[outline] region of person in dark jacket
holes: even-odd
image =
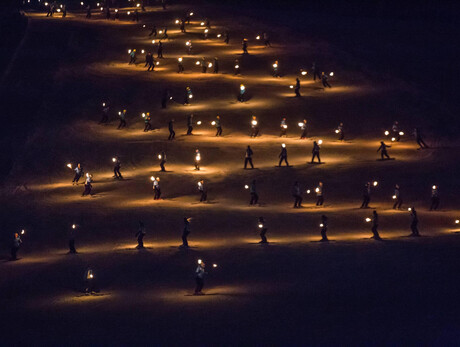
[[[144,121],[145,125],[144,128],[144,132],[149,132],[147,131],[152,130],[151,119],[150,113],[148,112],[144,115]]]
[[[194,135],[192,134],[193,130],[193,119],[194,115],[192,114],[190,114],[187,118],[187,131],[186,135]]]
[[[171,119],[168,124],[169,135],[168,140],[174,140],[175,136],[174,125],[174,121],[175,123],[174,119]]]
[[[114,157],[112,160],[114,164],[114,170],[113,168],[114,175],[113,177],[117,179],[123,179],[123,178],[120,172],[121,164],[121,163],[118,157]]]
[[[167,159],[165,151],[162,151],[159,156],[160,162],[160,171],[164,172],[166,171],[165,166],[165,165],[167,161]]]
[[[411,232],[410,236],[419,237],[420,235],[418,229],[418,218],[417,213],[414,206],[409,209],[410,211],[411,218],[411,222],[410,229],[411,227]]]
[[[206,202],[207,200],[207,188],[204,183],[204,181],[202,178],[198,183],[198,189],[200,193],[200,202]]]
[[[277,166],[281,167],[282,162],[285,161],[287,167],[289,164],[287,160],[287,151],[286,146],[283,142],[282,146],[281,151],[279,155],[279,165]]]
[[[77,227],[74,223],[69,230],[68,236],[69,242],[69,253],[72,254],[76,254],[77,252],[75,246],[76,228]]]
[[[256,205],[258,202],[259,197],[257,193],[256,182],[256,180],[253,180],[250,187],[250,205]]]
[[[438,186],[434,185],[432,186],[431,197],[431,205],[429,210],[431,211],[433,210],[437,210],[439,206],[440,200],[438,189]]]
[[[301,190],[299,185],[297,181],[294,184],[292,191],[292,194],[295,200],[294,204],[294,208],[299,208],[303,207],[301,205],[303,199],[302,198]]]
[[[78,186],[78,182],[81,177],[83,174],[83,170],[80,163],[78,163],[76,168],[74,169],[75,173],[74,177],[72,181],[73,184],[77,184]]]
[[[395,201],[393,207],[393,209],[400,209],[403,202],[400,191],[400,187],[397,183],[395,186],[393,198]]]
[[[184,225],[182,237],[183,244],[182,242],[182,247],[188,248],[189,247],[187,238],[191,231],[191,227],[190,223],[192,219],[193,218],[186,218],[185,216],[184,221]]]
[[[380,147],[378,148],[377,152],[381,151],[381,160],[390,159],[390,156],[388,155],[387,148],[388,148],[392,147],[390,145],[386,145],[383,141],[379,142],[381,143]]]
[[[318,159],[318,163],[321,163],[320,156],[320,147],[316,141],[314,141],[313,144],[312,154],[312,158],[311,163],[314,163],[315,158],[317,158]]]
[[[321,218],[321,222],[320,226],[321,230],[321,236],[323,238],[319,241],[326,242],[324,241],[329,241],[327,237],[328,219],[325,215],[322,215]]]
[[[250,164],[252,170],[253,168],[254,170],[253,161],[252,163],[252,158],[253,152],[249,145],[248,144],[245,154],[244,169],[247,169],[247,164]]]
[[[17,260],[17,253],[19,250],[22,243],[22,240],[20,235],[18,234],[20,233],[15,233],[14,236],[12,244],[11,253],[11,259],[13,260]]]
[[[259,217],[258,220],[258,226],[260,233],[261,240],[259,243],[263,244],[267,244],[268,242],[266,237],[266,233],[268,230],[268,228],[266,226],[266,222],[264,218],[263,217]]]
[[[146,234],[145,229],[143,222],[139,221],[139,227],[137,232],[136,232],[135,236],[137,239],[138,245],[135,247],[138,249],[143,249],[144,247],[143,239]]]
[[[205,263],[201,261],[200,261],[197,268],[195,272],[195,277],[196,285],[194,293],[194,295],[204,295],[204,293],[202,293],[202,291],[204,284],[204,278],[206,273],[205,270]]]
[[[371,230],[373,234],[372,238],[373,238],[376,240],[381,240],[381,238],[378,232],[378,228],[379,224],[378,215],[377,211],[374,210],[373,213],[372,222],[372,226]]]

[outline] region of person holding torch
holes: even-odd
[[[156,178],[152,176],[153,185],[154,195],[154,200],[160,200],[161,194],[160,181],[160,179],[161,178],[157,177]]]
[[[165,166],[164,166],[166,162],[167,159],[165,151],[162,151],[158,156],[159,161],[160,159],[160,168],[161,170],[159,171],[165,172],[166,170],[165,171]]]
[[[299,78],[296,78],[295,92],[295,97],[301,97],[300,90],[300,82]]]
[[[244,85],[245,84],[241,84],[239,90],[238,101],[243,102],[245,101],[245,97],[244,97],[246,89]]]
[[[220,117],[218,114],[216,117],[216,120],[213,122],[216,128],[216,135],[214,136],[222,136],[222,129]]]
[[[75,174],[72,183],[78,185],[78,182],[81,177],[83,174],[83,170],[80,163],[78,163],[74,170],[75,172]]]
[[[93,294],[99,291],[96,288],[94,271],[88,266],[85,272],[84,277],[84,283],[85,291],[84,289],[85,295],[87,295]]]
[[[279,163],[278,167],[281,167],[282,162],[285,161],[287,167],[289,167],[289,164],[287,160],[287,151],[286,146],[283,142],[282,146],[281,151],[279,155]]]
[[[306,139],[307,137],[307,121],[305,118],[303,121],[298,123],[299,128],[300,126],[301,132],[300,139]]]
[[[266,237],[266,233],[268,229],[266,226],[266,223],[264,218],[263,217],[259,217],[258,220],[258,226],[260,233],[261,240],[259,243],[263,244],[267,244],[268,242]]]
[[[379,223],[377,210],[376,212],[374,209],[372,219],[371,218],[372,223],[372,227],[371,230],[373,234],[373,238],[376,240],[381,240],[381,238],[378,232],[378,229]]]
[[[251,133],[250,137],[252,138],[256,138],[257,137],[259,133],[259,129],[258,122],[256,116],[252,116],[251,127]]]
[[[389,160],[390,158],[389,154],[388,156],[387,148],[391,148],[391,146],[390,145],[386,145],[383,141],[379,142],[381,143],[380,147],[378,148],[377,152],[381,151],[381,160]]]
[[[316,159],[317,157],[319,165],[321,163],[320,156],[320,148],[319,144],[315,141],[313,142],[312,157],[311,163],[314,163],[315,157]]]
[[[207,200],[207,188],[204,183],[204,181],[202,178],[198,183],[198,189],[200,193],[200,202],[206,202]]]
[[[328,219],[325,215],[322,215],[321,218],[321,225],[320,223],[321,233],[322,239],[319,241],[324,242],[325,242],[329,241],[327,237]]]
[[[336,132],[339,136],[338,140],[341,141],[345,140],[344,139],[344,135],[343,124],[342,121],[337,128],[336,131]]]
[[[324,183],[320,182],[319,183],[315,190],[317,198],[316,206],[322,206],[324,202],[323,191],[323,184]]]
[[[112,160],[114,164],[114,168],[113,170],[114,174],[113,178],[118,179],[123,179],[123,178],[120,171],[121,165],[121,163],[118,157],[113,157]]]
[[[418,218],[417,213],[414,207],[409,208],[409,209],[411,217],[411,226],[410,224],[411,232],[413,232],[409,235],[415,237],[419,237],[420,235],[418,229]]]
[[[195,170],[200,170],[200,166],[201,156],[199,149],[196,149],[195,156]]]
[[[431,202],[430,211],[435,210],[439,207],[440,199],[439,197],[438,186],[434,185],[432,186],[431,197]]]
[[[195,272],[195,277],[196,285],[194,295],[204,295],[204,293],[202,293],[202,291],[204,284],[204,280],[205,274],[207,274],[205,271],[205,264],[203,261],[199,260],[198,262],[198,266]]]
[[[91,186],[92,179],[92,175],[88,173],[86,173],[86,179],[85,183],[84,192],[82,193],[82,197],[88,195],[92,195],[92,184]]]
[[[193,97],[193,95],[190,87],[187,86],[186,89],[186,93],[185,98],[184,105],[189,105],[191,100]]]
[[[126,116],[127,110],[125,109],[121,112],[119,112],[119,116],[120,120],[119,127],[118,125],[117,129],[121,129],[126,127],[127,123],[126,122]]]
[[[15,233],[14,236],[12,244],[11,253],[11,259],[13,260],[17,260],[17,253],[22,243],[22,241],[21,237],[19,233]],[[22,232],[23,235],[24,231],[24,229]]]
[[[400,209],[403,201],[401,197],[400,191],[400,187],[397,183],[395,186],[393,198],[395,201],[394,206],[393,204],[393,209]]]
[[[280,129],[281,129],[280,133],[280,137],[284,137],[283,136],[287,137],[287,129],[288,127],[286,123],[286,119],[287,118],[283,117],[280,124]]]

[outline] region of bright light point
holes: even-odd
[[[23,229],[22,228],[21,235],[24,235],[25,234],[25,230]]]
[[[190,12],[189,15],[192,16],[195,14],[192,12]]]
[[[217,122],[213,121],[212,120],[211,125],[215,125],[216,123]]]
[[[156,180],[155,179],[152,175],[150,179],[152,180],[150,181],[152,181]]]
[[[295,87],[292,85],[290,85],[289,88],[292,89]]]
[[[163,157],[160,155],[158,155],[158,159],[161,159]]]
[[[141,53],[144,54],[146,52],[143,50],[141,50]]]
[[[306,192],[308,193],[306,194],[310,194],[311,190],[308,189]]]
[[[220,38],[221,36],[221,34],[217,34],[217,38]]]
[[[273,67],[276,68],[278,67],[278,64],[274,63],[276,64],[273,64]]]
[[[214,65],[211,63],[210,63],[208,64],[208,68],[210,68]]]
[[[247,189],[250,187],[247,185],[245,185],[244,188]]]
[[[259,40],[260,38],[260,36],[256,36],[256,40]]]
[[[378,182],[376,181],[373,182],[374,187],[378,185]]]
[[[130,48],[128,51],[129,55],[132,51]]]
[[[257,121],[255,120],[253,120],[252,123],[252,125],[257,125]]]
[[[412,210],[412,208],[408,208],[408,211],[411,212]]]
[[[179,60],[177,61],[182,62],[183,58],[182,57],[177,59]]]
[[[318,226],[323,227],[324,225],[322,223]]]
[[[112,158],[112,161],[115,162],[116,162],[116,158]]]
[[[152,40],[152,44],[156,43],[155,42],[155,40]]]
[[[338,128],[337,130],[336,128],[335,133],[337,133],[338,135],[339,131]]]
[[[391,139],[392,143],[393,142],[397,139],[393,137]]]
[[[389,135],[389,131],[385,131],[384,133],[386,137],[387,136]]]
[[[147,26],[144,24],[143,27],[144,28]]]
[[[159,61],[158,60],[155,64],[155,65],[159,65]]]
[[[76,227],[76,225],[74,223],[72,226],[72,229],[75,229]]]
[[[137,4],[136,7],[140,7],[140,4]]]
[[[202,22],[200,24],[201,26],[205,26],[203,25],[206,23]]]
[[[399,135],[402,136],[404,135],[404,132],[400,131],[402,132],[399,132]]]
[[[202,260],[200,259],[198,259],[198,264],[201,264],[202,262]]]
[[[203,123],[201,121],[197,121],[197,125],[201,125]]]
[[[432,187],[432,189],[436,189],[437,188],[434,184]]]
[[[84,4],[82,1],[81,3],[82,7]]]
[[[298,124],[299,128],[300,127],[304,126],[304,123],[300,122]]]
[[[207,33],[208,33],[209,30],[207,29],[206,28],[204,32]]]
[[[65,166],[69,167],[71,169],[72,169],[72,165],[70,163]]]
[[[395,194],[394,196],[393,194],[392,199],[396,199],[397,198]]]
[[[259,228],[263,228],[263,224],[259,224],[258,226]]]
[[[324,142],[321,140],[319,140],[318,143],[320,145]]]
[[[460,220],[458,218],[456,221],[455,219],[455,224],[459,224],[460,222]]]
[[[317,188],[316,187],[315,192],[319,192],[319,188]]]
[[[175,24],[179,24],[179,20],[176,19],[175,22]]]
[[[131,12],[129,11],[127,13],[129,16]]]
[[[159,30],[159,33],[162,34],[164,32],[161,30]]]
[[[307,71],[303,71],[300,73],[304,76],[307,75]]]
[[[196,61],[196,65],[200,65],[200,61]]]
[[[332,77],[333,75],[334,77],[334,72],[331,72],[329,75]]]
[[[216,268],[219,266],[217,264],[213,264],[213,267]]]
[[[365,220],[366,222],[370,222],[371,220],[371,218],[366,218]]]
[[[284,149],[286,146],[286,144],[283,143],[282,146]]]

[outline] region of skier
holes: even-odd
[[[184,68],[183,63],[182,64],[183,58],[181,57],[179,58],[178,59],[178,73],[182,73],[184,72]]]
[[[160,183],[160,178],[158,177],[154,177],[153,180],[154,199],[155,200],[160,200],[161,194]]]
[[[286,123],[286,118],[282,118],[280,125],[281,132],[280,133],[280,137],[285,136],[287,137],[287,127],[288,127]]]
[[[81,177],[83,173],[83,170],[80,163],[79,162],[74,170],[75,171],[75,175],[73,179],[72,183],[78,185],[78,182]]]
[[[429,147],[423,140],[420,130],[417,128],[415,128],[414,130],[414,134],[417,144],[421,147],[418,149],[422,149],[429,148]]]
[[[88,173],[86,173],[86,179],[84,189],[84,193],[83,191],[82,196],[84,196],[88,195],[92,196],[92,187],[91,182],[92,184],[92,175],[91,175]]]
[[[107,103],[103,103],[102,115],[102,119],[100,120],[99,124],[103,124],[108,122],[108,115],[110,108]]]
[[[386,145],[383,141],[379,142],[381,143],[380,147],[378,148],[377,152],[381,151],[381,160],[386,160],[390,159],[389,154],[388,156],[387,148],[391,148],[391,146],[390,145]]]
[[[193,95],[190,87],[186,87],[186,91],[184,105],[189,105],[191,100],[193,97]]]
[[[191,114],[187,117],[187,127],[188,127],[186,135],[194,135],[192,134],[193,128],[193,118],[194,116],[195,115]]]
[[[215,123],[216,131],[216,135],[214,136],[222,136],[222,128],[221,124],[220,117],[218,114],[216,117]]]
[[[268,242],[266,237],[266,233],[268,229],[266,226],[266,223],[263,217],[259,217],[258,220],[258,227],[260,231],[260,234],[261,240],[259,243],[263,244],[267,244]]]
[[[113,170],[114,174],[113,178],[119,179],[123,179],[123,178],[120,172],[121,164],[121,163],[118,157],[114,157],[113,160],[114,164],[114,168]]]
[[[410,208],[411,216],[411,222],[410,229],[411,227],[411,232],[410,236],[419,237],[420,235],[418,229],[418,218],[417,213],[414,207],[412,207]]]
[[[200,193],[200,202],[206,202],[207,200],[207,188],[204,183],[204,181],[202,178],[198,183],[198,189]]]
[[[191,231],[191,228],[190,223],[192,219],[193,218],[189,218],[185,217],[184,220],[184,225],[182,237],[183,244],[182,242],[182,247],[188,248],[188,242],[187,238]]]
[[[137,63],[136,62],[137,57],[136,54],[136,49],[132,49],[134,50],[131,50],[130,54],[130,58],[129,65]]]
[[[150,122],[151,120],[150,114],[148,111],[145,115],[144,120],[145,125],[144,130],[144,132],[149,132],[147,131],[152,130],[152,126]]]
[[[242,44],[243,55],[244,54],[249,54],[247,49],[248,47],[248,43],[247,39],[243,39]]]
[[[316,66],[316,64],[314,61],[312,64],[312,70],[313,80],[316,81],[316,77],[321,80],[320,69],[319,70]]]
[[[306,139],[307,137],[307,121],[305,118],[303,121],[299,123],[300,128],[302,132],[301,131],[300,139]]]
[[[301,97],[300,90],[300,82],[299,78],[296,78],[295,92],[295,96],[297,97]]]
[[[344,139],[343,123],[340,123],[338,127],[337,128],[336,132],[339,136],[338,140],[341,141],[345,140]]]
[[[144,247],[143,239],[146,234],[145,229],[143,222],[139,221],[139,226],[138,230],[135,235],[137,238],[138,245],[135,247],[138,249],[143,249]]]
[[[312,156],[311,164],[312,163],[314,163],[314,159],[316,158],[318,159],[318,163],[321,163],[320,156],[320,147],[315,140],[313,143]]]
[[[168,140],[174,140],[175,136],[174,125],[174,121],[175,123],[174,119],[172,119],[168,122],[168,126],[169,134]]]
[[[195,277],[196,285],[194,295],[204,295],[204,293],[202,293],[202,289],[204,285],[204,277],[206,273],[205,270],[205,263],[201,261],[202,262],[199,262],[198,266],[195,272]]]
[[[400,209],[403,201],[402,200],[400,192],[400,187],[397,183],[395,186],[395,188],[393,198],[395,201],[394,206],[393,204],[393,209]]]
[[[321,225],[320,223],[321,230],[321,234],[322,238],[320,241],[324,242],[329,241],[327,237],[328,219],[325,215],[322,215],[321,218]]]
[[[265,31],[263,34],[264,43],[266,47],[271,47],[271,42],[270,44],[269,36]]]
[[[321,77],[321,81],[322,83],[324,88],[329,87],[327,88],[331,88],[331,86],[328,81],[328,76],[323,71]]]
[[[256,180],[253,180],[250,187],[250,205],[256,205],[258,202],[259,197],[257,193],[256,184]]]
[[[251,169],[255,169],[254,168],[253,164],[252,159],[253,152],[249,145],[248,144],[245,154],[244,169],[247,169],[247,164],[249,163],[251,165]]]
[[[323,191],[323,184],[324,183],[320,182],[319,183],[315,190],[317,198],[316,205],[317,206],[322,206],[324,202]]]
[[[245,97],[244,97],[246,89],[244,85],[245,84],[241,84],[239,90],[238,101],[243,102],[245,101]]]
[[[257,137],[259,133],[259,129],[258,122],[256,116],[252,116],[251,127],[251,133],[250,137],[252,138],[256,138]]]
[[[201,157],[200,152],[197,148],[196,150],[195,155],[195,170],[200,170],[200,165]]]
[[[303,199],[302,198],[300,187],[297,181],[294,184],[292,191],[292,194],[295,200],[294,204],[294,208],[299,208],[303,207],[301,205]]]
[[[378,216],[377,211],[374,210],[373,212],[372,223],[372,228],[371,228],[373,235],[372,239],[373,238],[376,240],[381,240],[381,238],[378,232],[378,225],[379,227]]]
[[[241,70],[240,65],[238,59],[235,60],[234,71],[234,75],[239,75],[241,71],[240,68]]]
[[[398,121],[394,121],[392,128],[393,137],[398,143],[400,140],[399,125]]]
[[[121,129],[126,127],[127,123],[126,122],[126,109],[125,109],[121,112],[119,112],[119,116],[120,120],[119,127],[118,125],[117,129]]]
[[[213,73],[217,74],[219,71],[219,62],[217,57],[214,57],[214,68]]]
[[[432,186],[431,198],[431,202],[430,211],[435,210],[439,207],[440,200],[438,191],[438,187],[435,185]]]
[[[161,58],[162,60],[163,56],[163,45],[161,41],[159,41],[157,52],[157,58]]]
[[[363,200],[362,204],[360,208],[368,208],[368,205],[370,201],[371,185],[370,181],[369,183],[368,181],[365,185],[363,193]]]
[[[163,150],[159,156],[160,162],[160,168],[162,172],[163,172],[167,171],[165,170],[165,166],[164,166],[167,160],[166,154]]]
[[[287,159],[287,151],[286,146],[283,142],[282,146],[281,151],[279,155],[279,165],[277,166],[281,167],[282,162],[285,161],[287,167],[289,167],[289,165]]]
[[[85,295],[89,295],[98,292],[96,288],[95,278],[94,271],[88,266],[85,272],[84,277],[84,286],[85,290],[84,291]]]
[[[17,253],[19,250],[22,243],[22,240],[19,234],[20,233],[15,233],[14,236],[13,243],[12,241],[11,255],[11,259],[13,260],[17,260]]]

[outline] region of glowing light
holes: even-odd
[[[115,162],[116,162],[116,158],[112,158],[112,161]]]
[[[263,224],[259,224],[258,226],[259,228],[263,228]]]
[[[155,65],[159,65],[160,64],[158,60],[155,64]]]
[[[292,85],[290,85],[289,88],[292,89],[295,87]]]
[[[164,32],[161,30],[159,30],[159,33],[162,34]]]
[[[208,64],[208,68],[210,68],[214,65],[211,63],[210,63]]]
[[[155,40],[152,40],[152,44],[155,44]]]
[[[61,9],[58,9],[55,11],[60,12],[61,12]]]
[[[247,185],[244,186],[245,189],[249,189],[249,186]]]
[[[90,274],[89,277],[92,278],[93,278],[93,274]]]
[[[432,189],[437,189],[436,185],[434,185],[433,184]]]
[[[385,131],[384,133],[386,137],[387,136],[389,135],[389,131]]]
[[[201,22],[200,25],[203,26],[206,24],[203,22]]]
[[[72,229],[75,229],[76,227],[76,225],[74,223],[72,226]]]
[[[305,124],[306,123],[300,122],[298,124],[299,127],[303,127]]]
[[[222,35],[221,34],[217,34],[217,38],[220,38]]]
[[[399,135],[402,136],[404,135],[404,132],[400,131],[402,132],[399,132]]]
[[[273,68],[277,68],[278,66],[279,65],[275,63],[274,65],[273,63]]]
[[[186,43],[187,46],[191,45],[191,43],[192,42],[188,41]]]
[[[144,54],[146,52],[143,50],[141,50],[141,53]]]
[[[324,225],[322,223],[318,226],[323,227],[324,227]]]
[[[152,175],[150,179],[152,181],[154,181],[155,179]]]
[[[118,11],[118,9],[115,9],[116,14]]]
[[[235,69],[238,69],[239,67],[239,65],[235,65]]]
[[[371,221],[371,217],[370,219],[369,217],[365,219],[365,222],[370,222]]]
[[[245,90],[245,86],[243,85],[241,85],[240,88],[241,91],[244,91]]]
[[[308,194],[312,193],[311,192],[311,190],[309,189],[305,192]]]
[[[302,71],[301,74],[302,75],[304,76],[307,75],[307,71]]]
[[[397,197],[398,196],[394,195],[393,194],[392,199],[396,199]]]
[[[140,4],[137,4],[136,7],[140,7]]]
[[[458,218],[456,221],[455,219],[455,224],[459,224],[460,222],[460,220]]]
[[[128,51],[128,53],[129,55],[132,51],[130,48]]]
[[[201,125],[203,123],[201,121],[197,121],[197,125]]]
[[[256,36],[256,40],[260,40],[260,36],[258,36],[260,35]]]
[[[317,193],[320,191],[319,187],[315,189],[315,193],[316,191]]]
[[[195,156],[196,161],[200,161],[201,159],[200,155],[196,155],[196,158]]]
[[[97,3],[96,6],[99,7],[100,5],[100,3]]]
[[[162,157],[159,153],[158,158],[158,159],[162,159]]]
[[[81,3],[82,7],[84,4],[82,1]]]
[[[393,142],[397,139],[393,137],[391,139],[392,143]]]
[[[128,10],[127,15],[130,15],[131,12],[129,11]]]
[[[318,140],[318,144],[320,145],[324,142],[322,140]]]
[[[281,126],[285,129],[286,129],[289,127],[285,124],[284,124]]]
[[[177,61],[182,62],[183,58],[181,57],[177,59],[179,60]]]
[[[213,268],[217,268],[219,266],[217,264],[213,264]]]
[[[192,99],[193,97],[193,95],[191,93],[189,96],[189,99]]]
[[[374,180],[373,185],[375,188],[378,184],[378,182],[376,181],[375,182]]]
[[[70,163],[66,165],[68,168],[72,169],[72,163],[71,165]]]
[[[119,114],[120,115],[121,115],[121,111],[117,113]]]
[[[336,128],[335,133],[337,133],[338,135],[339,131],[338,128],[337,130]]]
[[[329,74],[331,77],[334,76],[334,72],[330,72],[330,74]]]
[[[104,108],[106,106],[105,102],[103,102],[102,105]]]
[[[412,210],[412,208],[408,208],[408,211],[411,212]]]
[[[179,24],[179,20],[177,18],[175,21],[175,24]]]
[[[200,61],[196,61],[196,65],[200,65]]]
[[[206,29],[204,31],[205,33],[209,33],[207,32],[210,30]]]
[[[216,123],[217,122],[213,121],[212,120],[211,125],[215,125]]]
[[[284,144],[280,145],[284,148],[286,147],[286,144],[282,143]]]
[[[144,24],[143,27],[144,28],[147,26]]]
[[[192,16],[195,14],[192,12],[190,12],[189,15]]]
[[[24,235],[25,234],[25,230],[23,228],[21,231],[21,235]]]
[[[255,125],[254,126],[258,124],[259,123],[255,120],[254,119],[251,123],[253,124],[251,125]]]

